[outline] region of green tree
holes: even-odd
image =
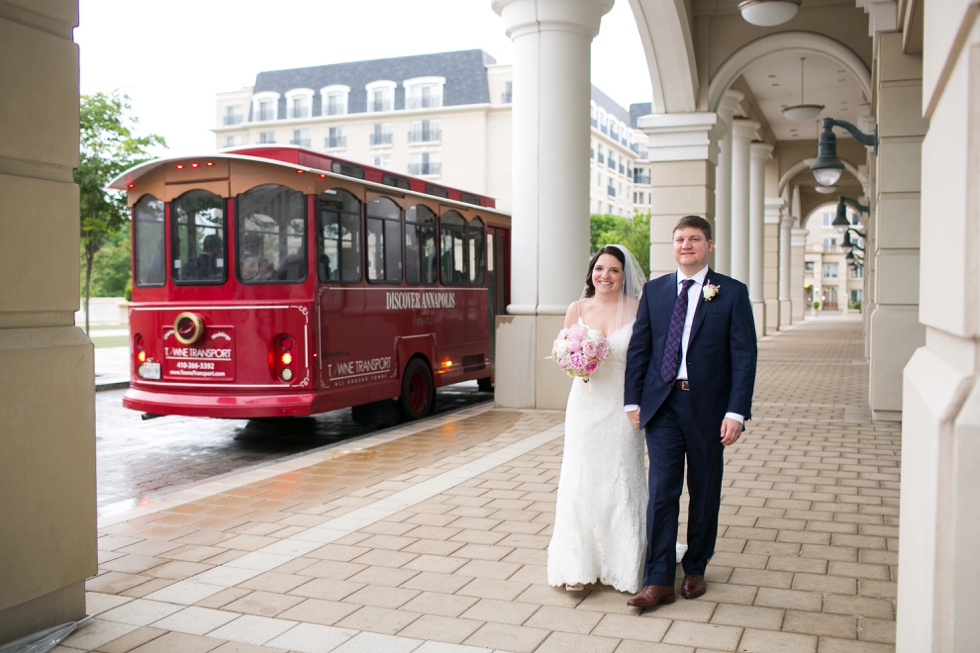
[[[85,329],[89,333],[89,306],[93,267],[96,256],[110,237],[115,236],[128,221],[129,214],[124,193],[105,188],[109,181],[127,169],[152,157],[148,151],[155,146],[166,147],[164,139],[157,135],[135,136],[137,119],[131,115],[131,108],[128,96],[116,92],[109,94],[100,92],[92,95],[82,95],[80,107],[80,161],[73,177],[80,190],[80,220],[82,256],[85,269],[84,293],[85,305]]]
[[[130,253],[130,225],[125,224],[118,233],[108,236],[105,241],[103,246],[95,255],[92,268],[90,296],[95,297],[121,297],[125,295],[126,285],[131,276]]]
[[[634,255],[643,272],[645,278],[649,278],[650,270],[650,213],[643,214],[637,213],[631,218],[611,215],[593,214],[590,219],[592,252],[596,251],[606,244],[620,244],[629,249]]]

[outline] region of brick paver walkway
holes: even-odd
[[[900,445],[899,425],[870,423],[861,324],[857,319],[816,319],[761,343],[755,418],[741,443],[728,452],[718,551],[709,568],[707,595],[644,612],[625,606],[626,596],[603,586],[572,594],[546,585],[545,568],[562,447],[562,413],[478,408],[398,430],[188,490],[134,510],[100,519],[100,574],[88,582],[88,609],[97,619],[64,642],[63,651],[320,652],[510,653],[743,651],[749,653],[845,653],[893,651]]]

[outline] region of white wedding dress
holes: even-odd
[[[610,355],[591,376],[588,383],[578,378],[574,380],[566,408],[564,446],[559,482],[553,535],[548,548],[548,583],[553,586],[599,582],[623,592],[636,592],[640,589],[642,565],[645,558],[648,488],[644,462],[644,438],[642,430],[633,429],[624,410],[624,381],[627,349],[632,331],[632,322],[608,337]]]

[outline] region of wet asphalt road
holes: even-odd
[[[123,389],[96,393],[97,479],[97,498],[100,511],[114,504],[164,492],[256,465],[270,463],[279,459],[387,428],[379,426],[359,426],[352,421],[350,409],[337,410],[313,417],[276,420],[225,420],[170,416],[143,421],[139,413],[122,407]],[[434,415],[493,400],[493,394],[478,392],[475,381],[438,389]]]

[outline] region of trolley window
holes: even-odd
[[[408,209],[405,214],[405,232],[406,280],[409,285],[428,284],[434,284],[437,280],[436,231],[436,215],[429,209],[423,205],[417,205]]]
[[[365,179],[365,170],[361,167],[337,161],[334,161],[331,166],[331,171],[335,173],[360,179]]]
[[[135,274],[134,282],[137,287],[151,287],[164,285],[166,273],[165,246],[164,203],[151,195],[145,195],[134,205],[134,232]]]
[[[440,219],[441,282],[446,285],[464,285],[466,281],[466,252],[465,247],[466,225],[465,219],[456,211],[447,211]]]
[[[432,184],[425,184],[425,190],[426,194],[440,197],[448,199],[449,198],[449,194],[448,190],[442,187]]]
[[[481,205],[481,200],[480,196],[465,192],[460,192],[460,201],[466,203],[473,204],[479,206]]]
[[[400,282],[402,278],[402,245],[401,210],[391,199],[379,197],[370,201],[367,206],[367,241],[366,245],[368,280],[372,282]]]
[[[485,275],[485,250],[486,236],[483,221],[478,217],[470,221],[468,227],[469,280],[472,286],[483,286]]]
[[[319,279],[324,282],[356,283],[361,281],[361,202],[347,191],[330,189],[321,194],[318,199],[319,228],[320,234],[318,271]]]
[[[306,279],[308,267],[306,240],[306,201],[303,193],[275,184],[266,184],[251,189],[237,198],[237,246],[238,276],[242,283],[249,284],[278,283],[297,283]]]
[[[392,186],[407,190],[411,189],[410,182],[407,178],[400,177],[386,173],[382,173],[382,183],[386,185]]]
[[[185,193],[171,203],[171,217],[173,225],[172,246],[172,278],[176,284],[221,285],[228,279],[225,263],[227,257],[225,211],[225,199],[207,191],[198,189]]]

